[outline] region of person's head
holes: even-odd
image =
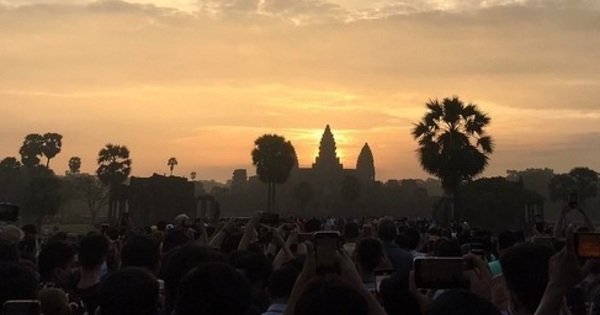
[[[467,290],[452,290],[444,293],[434,300],[425,312],[425,315],[455,315],[470,314],[493,315],[499,315],[501,314],[495,306],[485,299]]]
[[[99,306],[101,315],[153,315],[157,314],[159,305],[159,287],[157,279],[146,269],[133,267],[129,267],[120,270],[108,276],[101,285],[99,289]]]
[[[461,247],[457,241],[452,239],[441,238],[436,240],[433,244],[432,252],[433,256],[444,257],[462,257],[462,252]]]
[[[268,287],[269,295],[272,300],[280,300],[285,301],[289,298],[296,281],[298,277],[300,272],[298,269],[291,266],[285,266],[273,272],[269,281]]]
[[[146,269],[155,274],[158,272],[160,261],[160,245],[151,236],[145,235],[134,235],[125,242],[121,251],[121,259],[123,267],[141,267]]]
[[[304,226],[304,232],[306,233],[310,233],[319,231],[323,229],[321,221],[318,219],[317,219],[314,218],[307,221]]]
[[[506,252],[500,259],[500,263],[513,308],[516,312],[533,314],[540,302],[548,282],[548,273],[549,259],[554,253],[553,249],[549,247],[532,243],[522,243],[509,248]]]
[[[174,224],[175,228],[180,228],[180,229],[184,228],[189,221],[191,219],[185,214],[184,213],[177,215],[174,219]]]
[[[89,234],[83,237],[79,244],[79,261],[82,269],[87,270],[91,270],[100,268],[105,261],[109,248],[109,242],[105,235],[97,233]]]
[[[37,298],[40,300],[42,308],[42,314],[47,315],[71,315],[71,310],[69,305],[69,301],[67,296],[63,290],[56,288],[46,288],[38,291]]]
[[[356,258],[356,262],[359,266],[359,270],[364,273],[372,273],[377,267],[381,262],[384,256],[383,246],[380,240],[373,238],[365,238],[360,241],[357,246],[355,253]]]
[[[38,258],[38,268],[40,275],[42,281],[54,282],[59,287],[65,289],[68,287],[70,278],[76,270],[77,266],[76,254],[77,254],[75,247],[65,242],[59,241],[51,241],[43,247]]]
[[[388,315],[420,315],[421,313],[418,300],[410,293],[409,286],[409,274],[405,273],[397,273],[386,279],[381,282],[379,289],[379,295],[383,305]]]
[[[306,285],[304,289],[300,294],[294,313],[297,315],[329,315],[334,314],[357,315],[365,315],[369,314],[366,300],[360,293],[339,276],[330,275],[323,278],[317,278]]]
[[[418,248],[420,241],[420,237],[421,237],[420,233],[416,228],[410,227],[403,232],[406,236],[407,245],[409,250],[415,250]]]
[[[272,264],[265,255],[246,251],[241,251],[236,253],[235,257],[230,258],[230,262],[240,273],[246,277],[255,289],[265,289],[270,277],[273,271]]]
[[[0,305],[9,300],[35,299],[38,285],[35,275],[30,269],[14,262],[0,262]]]
[[[185,245],[173,250],[165,260],[161,273],[161,277],[164,281],[166,296],[166,308],[171,311],[177,295],[177,288],[181,280],[189,271],[206,263],[211,262],[218,262],[227,263],[226,257],[219,251],[211,248],[196,246],[198,245]]]
[[[353,222],[349,222],[345,224],[344,229],[344,237],[346,241],[350,241],[354,242],[360,235],[360,231],[359,226],[357,223]]]
[[[385,217],[385,218],[380,219],[377,226],[377,232],[378,238],[387,243],[393,242],[397,234],[397,231],[393,220],[390,218]]]
[[[203,265],[193,270],[185,276],[178,288],[177,299],[175,310],[175,315],[246,315],[251,314],[252,308],[252,290],[249,282],[239,273],[227,264],[212,262]]]

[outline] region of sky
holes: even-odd
[[[325,125],[331,125],[343,166],[353,168],[363,143],[368,142],[374,154],[377,180],[427,177],[418,164],[415,141],[410,137],[411,126],[423,116],[427,100],[454,96],[476,104],[493,118],[488,130],[497,145],[484,176],[506,175],[506,170],[545,166],[561,173],[580,165],[600,170],[600,19],[600,2],[593,0],[159,0],[104,1],[72,0],[0,0],[0,157],[17,156],[24,137],[30,133],[58,132],[64,136],[62,152],[50,163],[57,174],[64,174],[70,157],[80,156],[83,172],[95,172],[98,151],[108,143],[127,145],[131,151],[134,176],[168,173],[167,160],[173,156],[179,161],[174,174],[187,177],[194,170],[200,179],[228,180],[236,168],[245,168],[254,175],[250,154],[255,139],[266,133],[277,133],[294,143],[301,167],[313,164]]]

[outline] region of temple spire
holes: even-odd
[[[342,167],[338,158],[336,150],[337,150],[335,140],[332,132],[329,125],[327,125],[324,132],[320,142],[319,151],[319,155],[317,156],[313,167],[320,169],[341,169]]]
[[[375,172],[373,155],[368,143],[365,143],[360,153],[358,158],[356,167],[357,175],[360,179],[371,181],[375,181]]]

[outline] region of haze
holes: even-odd
[[[64,136],[62,152],[52,161],[52,169],[62,175],[71,156],[82,157],[82,171],[94,173],[98,151],[107,143],[127,145],[132,153],[134,176],[168,173],[167,159],[173,155],[179,162],[174,174],[186,176],[195,170],[202,179],[228,180],[234,168],[246,168],[253,174],[250,155],[254,139],[265,133],[277,133],[292,141],[303,167],[313,163],[325,124],[332,126],[344,166],[353,167],[361,147],[367,141],[373,150],[378,181],[394,178],[425,178],[415,155],[416,144],[410,137],[411,125],[422,117],[427,99],[457,95],[463,100],[476,103],[493,118],[489,133],[496,139],[496,148],[485,176],[504,175],[506,170],[548,166],[562,173],[577,165],[600,170],[600,65],[600,2],[591,0],[519,1],[503,0],[418,1],[298,0],[132,1],[0,0],[0,158],[16,155],[26,133],[58,132]]]

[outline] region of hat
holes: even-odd
[[[184,221],[189,219],[189,217],[185,214],[179,214],[174,218],[174,222],[176,225],[180,225],[183,224]]]

